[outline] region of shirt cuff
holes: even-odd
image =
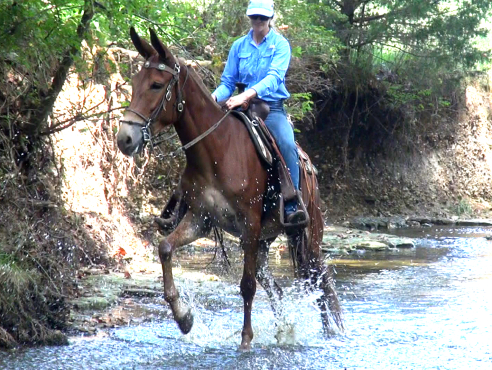
[[[231,94],[228,89],[224,85],[220,85],[213,93],[217,98],[217,102],[219,102],[225,100],[230,97]]]
[[[270,94],[269,90],[268,85],[263,82],[260,82],[250,88],[254,89],[257,93],[257,97],[261,99]]]

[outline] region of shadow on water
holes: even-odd
[[[417,248],[379,252],[362,252],[329,260],[336,270],[337,286],[345,313],[346,331],[326,340],[321,334],[321,325],[314,296],[304,296],[292,281],[292,267],[286,250],[271,254],[270,262],[276,276],[285,288],[285,322],[277,328],[265,292],[259,288],[254,304],[253,321],[255,333],[252,352],[237,352],[242,322],[242,300],[239,294],[237,270],[220,282],[217,289],[196,289],[195,285],[180,284],[195,311],[195,326],[189,335],[183,336],[167,313],[167,308],[150,301],[141,301],[150,310],[163,310],[152,322],[112,330],[107,334],[89,338],[72,337],[70,346],[34,348],[16,352],[0,354],[0,369],[152,369],[368,369],[489,369],[492,362],[492,320],[489,311],[492,301],[492,242],[486,239],[492,232],[491,228],[434,228],[414,230],[396,230],[395,234],[417,238]],[[183,268],[202,268],[209,262],[191,255],[179,261]],[[220,265],[210,269],[220,270]]]

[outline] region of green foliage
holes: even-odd
[[[292,93],[287,107],[287,111],[295,121],[300,121],[302,120],[312,113],[314,107],[314,103],[312,100],[312,93]]]
[[[460,198],[458,202],[455,206],[454,212],[459,216],[465,215],[469,215],[473,213],[473,208],[467,199],[461,198]]]
[[[434,1],[400,0],[389,1],[385,0],[369,0],[365,1],[347,0],[324,0],[323,4],[338,13],[339,17],[321,19],[320,24],[328,28],[336,30],[338,37],[347,48],[361,52],[365,47],[377,45],[404,52],[416,57],[440,59],[442,63],[451,62],[460,64],[464,66],[471,66],[480,58],[480,54],[473,44],[474,37],[485,36],[487,32],[481,22],[489,16],[492,4],[489,0],[448,0]]]
[[[292,46],[293,56],[298,57],[314,56],[327,62],[335,63],[338,60],[339,52],[341,45],[339,40],[336,36],[336,32],[332,28],[323,26],[323,20],[327,23],[333,22],[341,16],[338,13],[330,8],[317,2],[290,0],[285,0],[278,3],[278,7],[276,22],[278,26],[286,25],[285,34],[289,40]]]
[[[0,266],[5,265],[13,265],[15,262],[15,258],[13,254],[0,252]]]
[[[29,60],[36,54],[39,60],[51,55],[56,56],[63,54],[70,47],[80,47],[80,41],[76,36],[76,30],[84,9],[84,3],[92,3],[95,13],[91,26],[91,33],[85,36],[90,46],[97,45],[104,47],[111,43],[129,46],[128,30],[130,25],[134,25],[142,34],[147,35],[148,27],[162,28],[170,38],[181,40],[186,38],[200,23],[201,19],[195,16],[197,9],[189,2],[158,0],[108,0],[96,2],[85,0],[61,0],[53,1],[33,0],[20,2],[11,0],[0,3],[0,32],[4,33],[0,40],[0,50],[7,50],[18,55],[17,62],[29,64]]]
[[[404,106],[412,106],[418,112],[423,112],[427,110],[435,111],[437,109],[446,108],[450,106],[450,102],[443,98],[438,98],[437,105],[432,102],[432,91],[429,89],[417,90],[413,89],[409,89],[403,85],[397,84],[384,83],[387,87],[386,94],[388,106],[394,109]]]

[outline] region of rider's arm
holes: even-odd
[[[239,76],[239,72],[237,46],[238,46],[236,41],[232,46],[221,78],[221,83],[217,89],[211,95],[216,98],[216,101],[221,101],[225,100],[230,97],[233,93],[236,87],[235,85],[238,80]]]

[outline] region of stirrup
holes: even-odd
[[[284,208],[285,210],[284,203],[284,198],[280,196],[280,222],[285,229],[286,233],[290,233],[291,231],[295,231],[299,229],[307,226],[309,222],[309,215],[306,208],[304,203],[302,200],[301,194],[298,189],[296,192],[298,205],[298,208],[304,212],[305,218],[297,223],[295,219],[293,223],[289,223],[285,218],[284,213],[285,215]]]

